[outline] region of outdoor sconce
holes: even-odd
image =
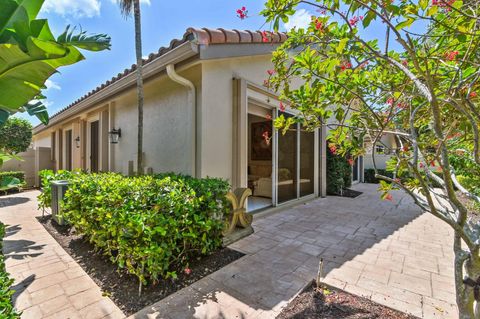
[[[76,139],[75,137],[76,148],[80,148],[80,138],[78,135]]]
[[[118,144],[119,139],[121,136],[121,130],[120,128],[118,129],[113,128],[109,133],[110,137],[110,140],[111,144]]]

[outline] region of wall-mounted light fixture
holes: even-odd
[[[120,137],[121,139],[121,130],[120,128],[118,129],[113,128],[109,133],[110,137],[110,140],[111,144],[117,144],[119,140]]]
[[[78,136],[75,138],[76,148],[80,148],[80,137]]]

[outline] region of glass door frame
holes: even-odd
[[[274,207],[291,204],[296,202],[301,199],[307,199],[319,197],[319,162],[320,158],[319,154],[320,150],[319,145],[319,140],[320,136],[318,128],[314,130],[314,168],[314,177],[313,181],[314,185],[314,192],[305,196],[301,196],[301,177],[301,123],[296,123],[297,138],[296,145],[296,178],[297,182],[296,189],[296,197],[292,199],[279,203],[278,200],[278,187],[277,183],[278,175],[278,141],[280,132],[274,128],[273,141],[273,149],[272,172],[275,172],[274,178],[272,178],[272,194],[275,194],[275,198],[272,203]],[[272,112],[274,112],[272,116],[273,120],[278,117],[279,113],[283,113],[295,116],[300,112],[290,109],[280,111],[279,108],[275,107]]]

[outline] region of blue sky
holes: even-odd
[[[40,15],[41,18],[47,18],[55,35],[59,35],[68,24],[81,27],[90,33],[106,33],[112,37],[112,50],[94,53],[84,52],[86,60],[72,66],[61,68],[59,73],[51,77],[47,84],[48,88],[45,92],[49,113],[53,114],[118,73],[135,62],[133,18],[126,19],[121,16],[119,8],[114,0],[46,0]],[[216,27],[257,30],[263,27],[263,18],[258,15],[263,8],[263,0],[177,0],[173,1],[147,0],[142,0],[142,19],[143,51],[145,56],[156,51],[162,46],[166,46],[173,38],[180,38],[189,26],[218,28]],[[299,11],[289,26],[302,25],[310,20],[310,12]],[[237,19],[235,10],[245,5],[249,11],[249,18],[244,20]],[[34,125],[38,124],[38,120],[23,114],[19,116],[29,119]]]

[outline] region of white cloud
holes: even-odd
[[[311,18],[312,14],[306,10],[304,9],[300,9],[292,16],[290,18],[288,22],[284,25],[287,30],[292,30],[290,29],[295,28],[299,29],[302,28],[306,29],[311,21]]]
[[[71,16],[76,18],[87,17],[92,17],[100,15],[100,9],[101,5],[99,0],[46,0],[42,9],[44,11],[47,13],[54,13],[58,14],[62,16]]]
[[[54,90],[61,90],[60,84],[59,86],[56,82],[55,82],[51,80],[47,79],[45,83],[46,89],[47,90],[53,89]]]

